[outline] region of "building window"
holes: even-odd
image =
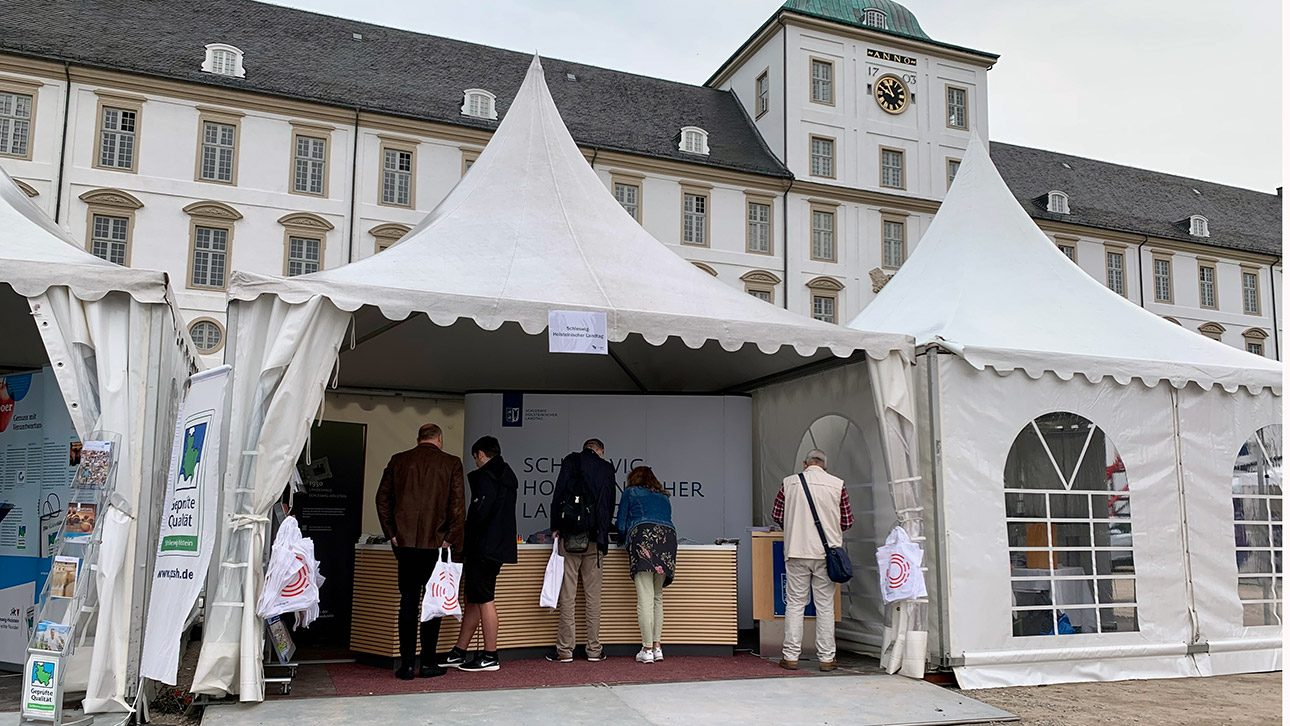
[[[469,89],[464,92],[463,104],[461,108],[462,115],[491,120],[497,119],[496,107],[495,102],[496,98],[494,94],[484,89]]]
[[[835,212],[818,209],[811,209],[811,259],[820,261],[836,262],[835,227],[836,217]]]
[[[379,253],[390,247],[404,237],[411,229],[405,225],[386,223],[372,228],[368,231],[375,239],[375,251]]]
[[[833,82],[833,66],[831,62],[811,58],[811,102],[834,105]]]
[[[98,161],[98,167],[127,170],[134,170],[138,113],[136,110],[110,107],[101,107]]]
[[[754,297],[770,303],[774,303],[774,289],[781,281],[779,277],[767,271],[761,270],[753,270],[744,274],[740,279],[745,282],[745,291]]]
[[[0,155],[12,156],[25,158],[29,156],[29,144],[34,104],[34,95],[9,92],[0,92]]]
[[[961,160],[955,159],[947,159],[947,182],[946,186],[947,190],[952,186],[961,165]]]
[[[394,147],[382,145],[383,168],[381,190],[381,203],[390,206],[412,207],[414,195],[415,147]]]
[[[207,120],[202,122],[202,135],[199,180],[235,184],[236,146],[238,126],[233,123],[227,123]]]
[[[1213,263],[1207,264],[1203,262],[1198,266],[1199,298],[1201,308],[1217,309],[1216,286],[1216,268]]]
[[[1064,255],[1073,262],[1078,264],[1077,251],[1077,244],[1076,240],[1060,239],[1055,242],[1059,250]]]
[[[293,192],[297,193],[324,196],[326,192],[326,173],[327,139],[297,134],[295,138],[294,151]]]
[[[224,333],[218,322],[208,319],[202,319],[193,322],[189,328],[189,332],[195,346],[199,352],[205,355],[211,355],[222,349],[224,341]]]
[[[615,198],[629,215],[639,222],[640,186],[636,184],[630,184],[618,182],[614,182],[613,186]]]
[[[1156,302],[1169,303],[1173,301],[1172,293],[1171,260],[1162,258],[1154,258],[1153,263],[1155,298]]]
[[[288,254],[286,270],[286,276],[294,276],[316,272],[320,269],[322,240],[295,236],[290,236],[288,240]]]
[[[1261,307],[1260,302],[1258,272],[1247,268],[1242,268],[1242,286],[1243,308],[1244,312],[1248,314],[1260,314]]]
[[[703,194],[685,192],[683,196],[683,230],[682,243],[686,245],[701,246],[707,246],[708,195]]]
[[[1264,343],[1269,334],[1258,328],[1252,328],[1247,330],[1242,334],[1245,341],[1246,351],[1264,357]]]
[[[905,223],[900,221],[883,219],[882,223],[883,255],[883,267],[890,269],[898,269],[903,263],[906,256],[905,249]]]
[[[810,153],[811,175],[834,178],[834,153],[835,143],[833,139],[817,136],[810,136]]]
[[[704,155],[709,154],[708,135],[706,131],[697,127],[684,127],[681,131],[681,141],[678,148],[682,152]]]
[[[201,226],[194,226],[190,286],[195,287],[224,289],[226,280],[229,230],[225,228]]]
[[[1238,596],[1243,606],[1243,626],[1281,626],[1283,591],[1282,467],[1283,461],[1283,429],[1281,424],[1272,424],[1261,428],[1243,444],[1236,457],[1232,475],[1232,488]]]
[[[1074,413],[1058,412],[1039,416],[1019,432],[1007,456],[1003,476],[1008,551],[1010,563],[1012,635],[1031,636],[1138,631],[1130,488],[1123,461],[1107,435],[1090,421]]]
[[[773,290],[767,289],[748,287],[747,291],[751,296],[769,303],[773,303]]]
[[[245,77],[245,70],[243,64],[243,54],[241,50],[231,45],[215,43],[205,46],[206,54],[205,59],[201,67],[201,71],[221,75],[240,77]]]
[[[883,148],[880,151],[881,166],[880,181],[882,187],[904,189],[905,185],[904,170],[904,151],[895,149]]]
[[[886,30],[888,27],[886,13],[877,9],[869,8],[864,10],[863,21],[863,25],[870,27]]]
[[[127,266],[130,218],[96,214],[92,216],[92,233],[90,251],[96,256],[113,263],[123,266]]]
[[[756,116],[759,117],[769,110],[769,94],[770,92],[768,70],[757,77],[756,82]]]
[[[836,323],[836,297],[832,295],[814,293],[812,296],[812,317],[817,320],[829,323]]]
[[[947,86],[947,127],[966,130],[968,126],[967,111],[967,89],[950,86]]]
[[[1068,195],[1063,192],[1057,191],[1050,191],[1048,195],[1047,211],[1059,214],[1070,214]]]
[[[1122,251],[1106,251],[1106,283],[1109,289],[1120,295],[1125,295],[1124,279],[1124,255]]]
[[[1221,324],[1211,322],[1202,324],[1197,331],[1204,336],[1221,343],[1225,329]]]
[[[1246,348],[1247,352],[1260,356],[1264,356],[1263,349],[1263,344],[1260,342],[1256,342],[1246,341]]]
[[[1194,215],[1190,217],[1189,231],[1192,236],[1203,237],[1209,237],[1208,221],[1205,217],[1198,215]]]
[[[751,253],[771,254],[772,250],[771,237],[771,213],[772,207],[769,200],[761,201],[748,200],[747,205],[747,233],[746,250]]]
[[[462,168],[461,173],[463,178],[477,160],[482,152],[482,149],[472,148],[468,148],[462,147]]]

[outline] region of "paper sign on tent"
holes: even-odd
[[[550,310],[548,317],[549,353],[559,353],[608,354],[607,325],[607,317],[605,312]]]

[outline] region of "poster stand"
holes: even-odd
[[[87,642],[90,617],[98,608],[97,589],[94,576],[102,534],[100,520],[114,491],[122,437],[115,433],[95,430],[83,442],[80,461],[73,479],[71,501],[63,518],[53,550],[53,564],[41,594],[39,616],[27,651],[21,705],[21,724],[54,724],[58,726],[85,726],[94,722],[94,716],[80,715],[66,720],[63,709],[65,671],[78,648]],[[124,506],[124,502],[114,502],[115,506]]]

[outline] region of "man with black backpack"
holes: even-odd
[[[559,552],[564,558],[564,575],[558,605],[559,621],[555,654],[546,655],[548,661],[570,663],[576,642],[575,621],[576,596],[580,579],[583,587],[587,638],[586,653],[589,661],[596,662],[604,659],[599,637],[602,573],[602,559],[608,548],[610,526],[615,504],[617,488],[612,464],[604,459],[604,445],[599,439],[588,439],[580,452],[572,452],[562,460],[551,503],[551,530],[558,539]]]

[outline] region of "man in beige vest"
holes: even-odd
[[[852,527],[853,519],[849,499],[842,480],[826,472],[827,456],[817,448],[807,454],[802,474],[786,477],[773,506],[772,521],[784,529],[784,550],[786,575],[785,598],[785,637],[779,666],[796,671],[802,646],[804,611],[812,592],[816,611],[816,648],[820,671],[836,670],[836,652],[834,632],[834,597],[836,586],[828,577],[825,561],[825,549],[802,486],[802,476],[806,481],[828,543],[832,546],[843,545],[842,532]]]

